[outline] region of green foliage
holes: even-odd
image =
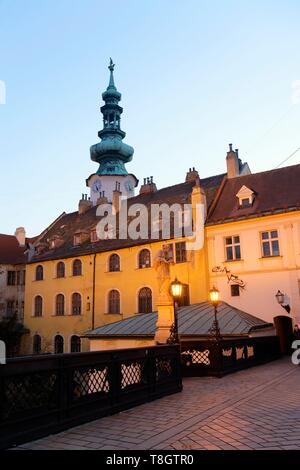
[[[0,340],[4,341],[6,345],[7,356],[12,356],[18,354],[20,345],[20,342],[23,335],[28,332],[24,327],[22,323],[19,322],[17,317],[15,314],[14,316],[7,318],[2,319],[0,322]]]

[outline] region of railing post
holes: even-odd
[[[146,366],[147,370],[146,375],[147,373],[148,387],[148,394],[150,397],[155,393],[156,389],[156,350],[150,350],[148,349],[146,353],[147,355]]]
[[[120,398],[122,390],[122,380],[121,361],[118,352],[112,352],[111,356],[111,360],[109,362],[108,378],[110,390],[110,400],[113,411],[117,407],[120,402]]]
[[[70,379],[69,381],[67,366],[63,356],[61,358],[57,359],[58,363],[59,385],[59,395],[58,399],[59,403],[59,422],[63,422],[67,414],[68,407],[69,403],[69,385]]]
[[[211,352],[211,368],[213,375],[217,376],[218,377],[222,377],[223,373],[223,353],[222,340],[220,341],[212,340],[210,348]]]

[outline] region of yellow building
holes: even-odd
[[[202,247],[197,250],[186,250],[186,238],[162,239],[160,232],[159,239],[125,240],[114,239],[96,240],[97,211],[98,205],[70,214],[64,215],[36,241],[36,256],[27,264],[25,298],[25,324],[31,333],[23,352],[69,352],[78,350],[79,336],[95,327],[120,320],[138,313],[154,312],[157,308],[159,285],[154,264],[157,254],[162,248],[167,246],[170,257],[170,275],[173,280],[177,276],[185,286],[183,304],[196,303],[206,299],[208,287],[206,256]],[[138,203],[150,208],[152,204],[172,201],[172,203],[194,201],[194,206],[203,196],[199,193],[198,179],[191,179],[188,172],[187,182],[157,191],[148,191],[144,186],[142,194],[128,200],[128,208]],[[215,194],[223,175],[202,180],[201,184],[211,195]],[[83,338],[81,350],[86,351],[89,345]],[[209,206],[213,197],[207,200]]]

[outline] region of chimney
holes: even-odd
[[[82,194],[82,197],[80,201],[79,202],[78,211],[79,215],[81,215],[83,214],[92,207],[92,203],[88,197],[87,194]]]
[[[153,193],[157,191],[157,189],[156,185],[153,180],[153,176],[149,176],[151,177],[144,178],[144,180],[143,184],[140,189],[140,194],[151,193]]]
[[[226,159],[227,167],[227,177],[230,178],[238,177],[240,173],[239,169],[240,169],[238,154],[238,151],[233,151],[232,144],[229,144],[229,150],[227,153]]]
[[[112,202],[112,212],[114,215],[118,213],[119,213],[120,210],[122,193],[120,189],[121,184],[118,182],[116,182],[115,190],[113,191]]]
[[[194,166],[193,168],[189,168],[189,171],[187,172],[185,181],[188,182],[196,181],[199,177],[198,171],[197,171]]]
[[[15,236],[17,239],[20,246],[23,247],[26,245],[26,233],[24,227],[18,227],[15,232]]]
[[[98,206],[102,204],[107,204],[108,202],[108,200],[106,196],[105,195],[105,191],[101,191],[103,192],[99,192],[99,196],[96,202],[97,207]]]

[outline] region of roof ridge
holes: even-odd
[[[289,165],[284,167],[278,168],[274,168],[270,170],[258,171],[254,173],[250,173],[245,175],[241,175],[233,178],[229,178],[228,181],[230,181],[244,178],[258,175],[263,174],[269,173],[278,172],[292,168],[299,167],[300,167],[300,164],[296,164],[292,165]]]

